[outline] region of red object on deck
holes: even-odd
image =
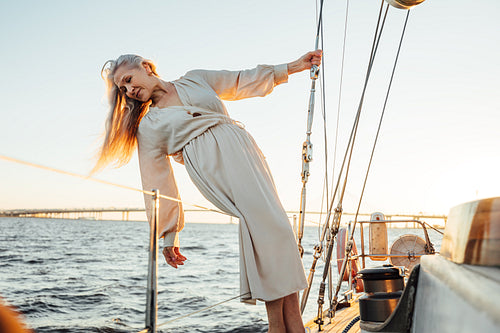
[[[337,266],[340,275],[343,260],[345,256],[345,250],[348,236],[347,229],[343,227],[339,229],[337,236]],[[353,284],[356,288],[356,292],[361,292],[364,290],[363,286],[362,281],[356,278],[357,274],[360,269],[359,261],[357,257],[356,259],[350,259],[352,270],[351,268],[351,273]],[[351,256],[357,255],[357,249],[354,241],[351,251]],[[344,271],[343,281],[348,281],[349,277],[348,272],[349,268],[348,266],[345,272]]]

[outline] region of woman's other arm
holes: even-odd
[[[159,138],[160,132],[157,127],[162,124],[150,124],[145,118],[139,127],[138,136],[138,152],[142,183],[144,191],[150,191],[153,189],[159,189],[160,194],[168,196],[173,198],[180,199],[169,157],[162,151]],[[158,224],[159,235],[164,238],[164,243],[165,247],[163,253],[168,264],[176,268],[184,263],[182,262],[187,259],[179,253],[179,240],[178,233],[183,229],[184,223],[184,215],[182,205],[180,202],[164,199],[160,199],[160,214]],[[144,196],[147,216],[149,221],[151,221],[151,215],[152,199],[150,195],[146,194]]]
[[[221,99],[228,100],[237,100],[252,97],[265,96],[273,91],[275,86],[288,81],[288,75],[311,68],[312,65],[319,65],[321,62],[321,50],[309,52],[297,60],[286,64],[276,65],[260,65],[253,69],[242,70],[238,71],[218,70],[195,70],[187,73],[185,77],[196,76],[207,82],[210,87],[218,94]]]

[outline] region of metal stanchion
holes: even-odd
[[[149,333],[156,333],[157,315],[157,282],[158,260],[158,229],[159,207],[159,196],[160,194],[158,189],[153,189],[154,194],[152,197],[153,202],[151,214],[150,233],[149,261],[148,270],[147,294],[146,309],[146,314],[145,323]]]

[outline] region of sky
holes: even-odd
[[[192,69],[246,69],[261,64],[280,64],[292,61],[314,48],[317,19],[317,3],[309,0],[265,1],[122,1],[10,1],[0,0],[0,44],[2,48],[0,66],[1,127],[0,134],[0,155],[84,175],[89,174],[100,141],[108,108],[100,72],[102,64],[124,53],[135,53],[156,61],[161,78],[172,81]],[[447,214],[450,208],[463,202],[500,195],[499,156],[500,22],[496,16],[500,9],[498,0],[428,0],[411,10],[408,24],[381,131],[361,208],[362,212]],[[339,169],[361,93],[380,4],[376,1],[350,0],[346,24],[346,0],[325,1],[323,17],[324,83],[328,144],[329,178]],[[290,75],[289,82],[277,87],[270,96],[226,103],[232,118],[241,121],[259,144],[273,173],[278,192],[286,210],[298,210],[300,197],[301,146],[305,138],[308,102],[311,84],[308,72]],[[18,164],[0,159],[0,209],[92,207],[143,207],[141,194]],[[344,210],[353,212],[357,206],[370,153],[406,13],[391,6],[368,87],[344,200]],[[317,92],[312,139],[314,154],[308,186],[308,210],[320,210],[325,170],[321,97]],[[136,188],[141,187],[136,156],[126,167],[104,170],[95,177]],[[210,206],[192,184],[182,165],[175,165],[174,170],[183,201]],[[347,28],[344,69],[340,87],[344,24]]]

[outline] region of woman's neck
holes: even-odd
[[[154,90],[151,98],[152,102],[151,107],[164,108],[171,106],[182,106],[183,104],[179,97],[176,89],[173,83],[160,80],[159,83],[158,88]]]
[[[169,96],[169,82],[164,81],[158,78],[158,82],[151,96],[152,103],[151,106],[154,107],[160,107]]]

